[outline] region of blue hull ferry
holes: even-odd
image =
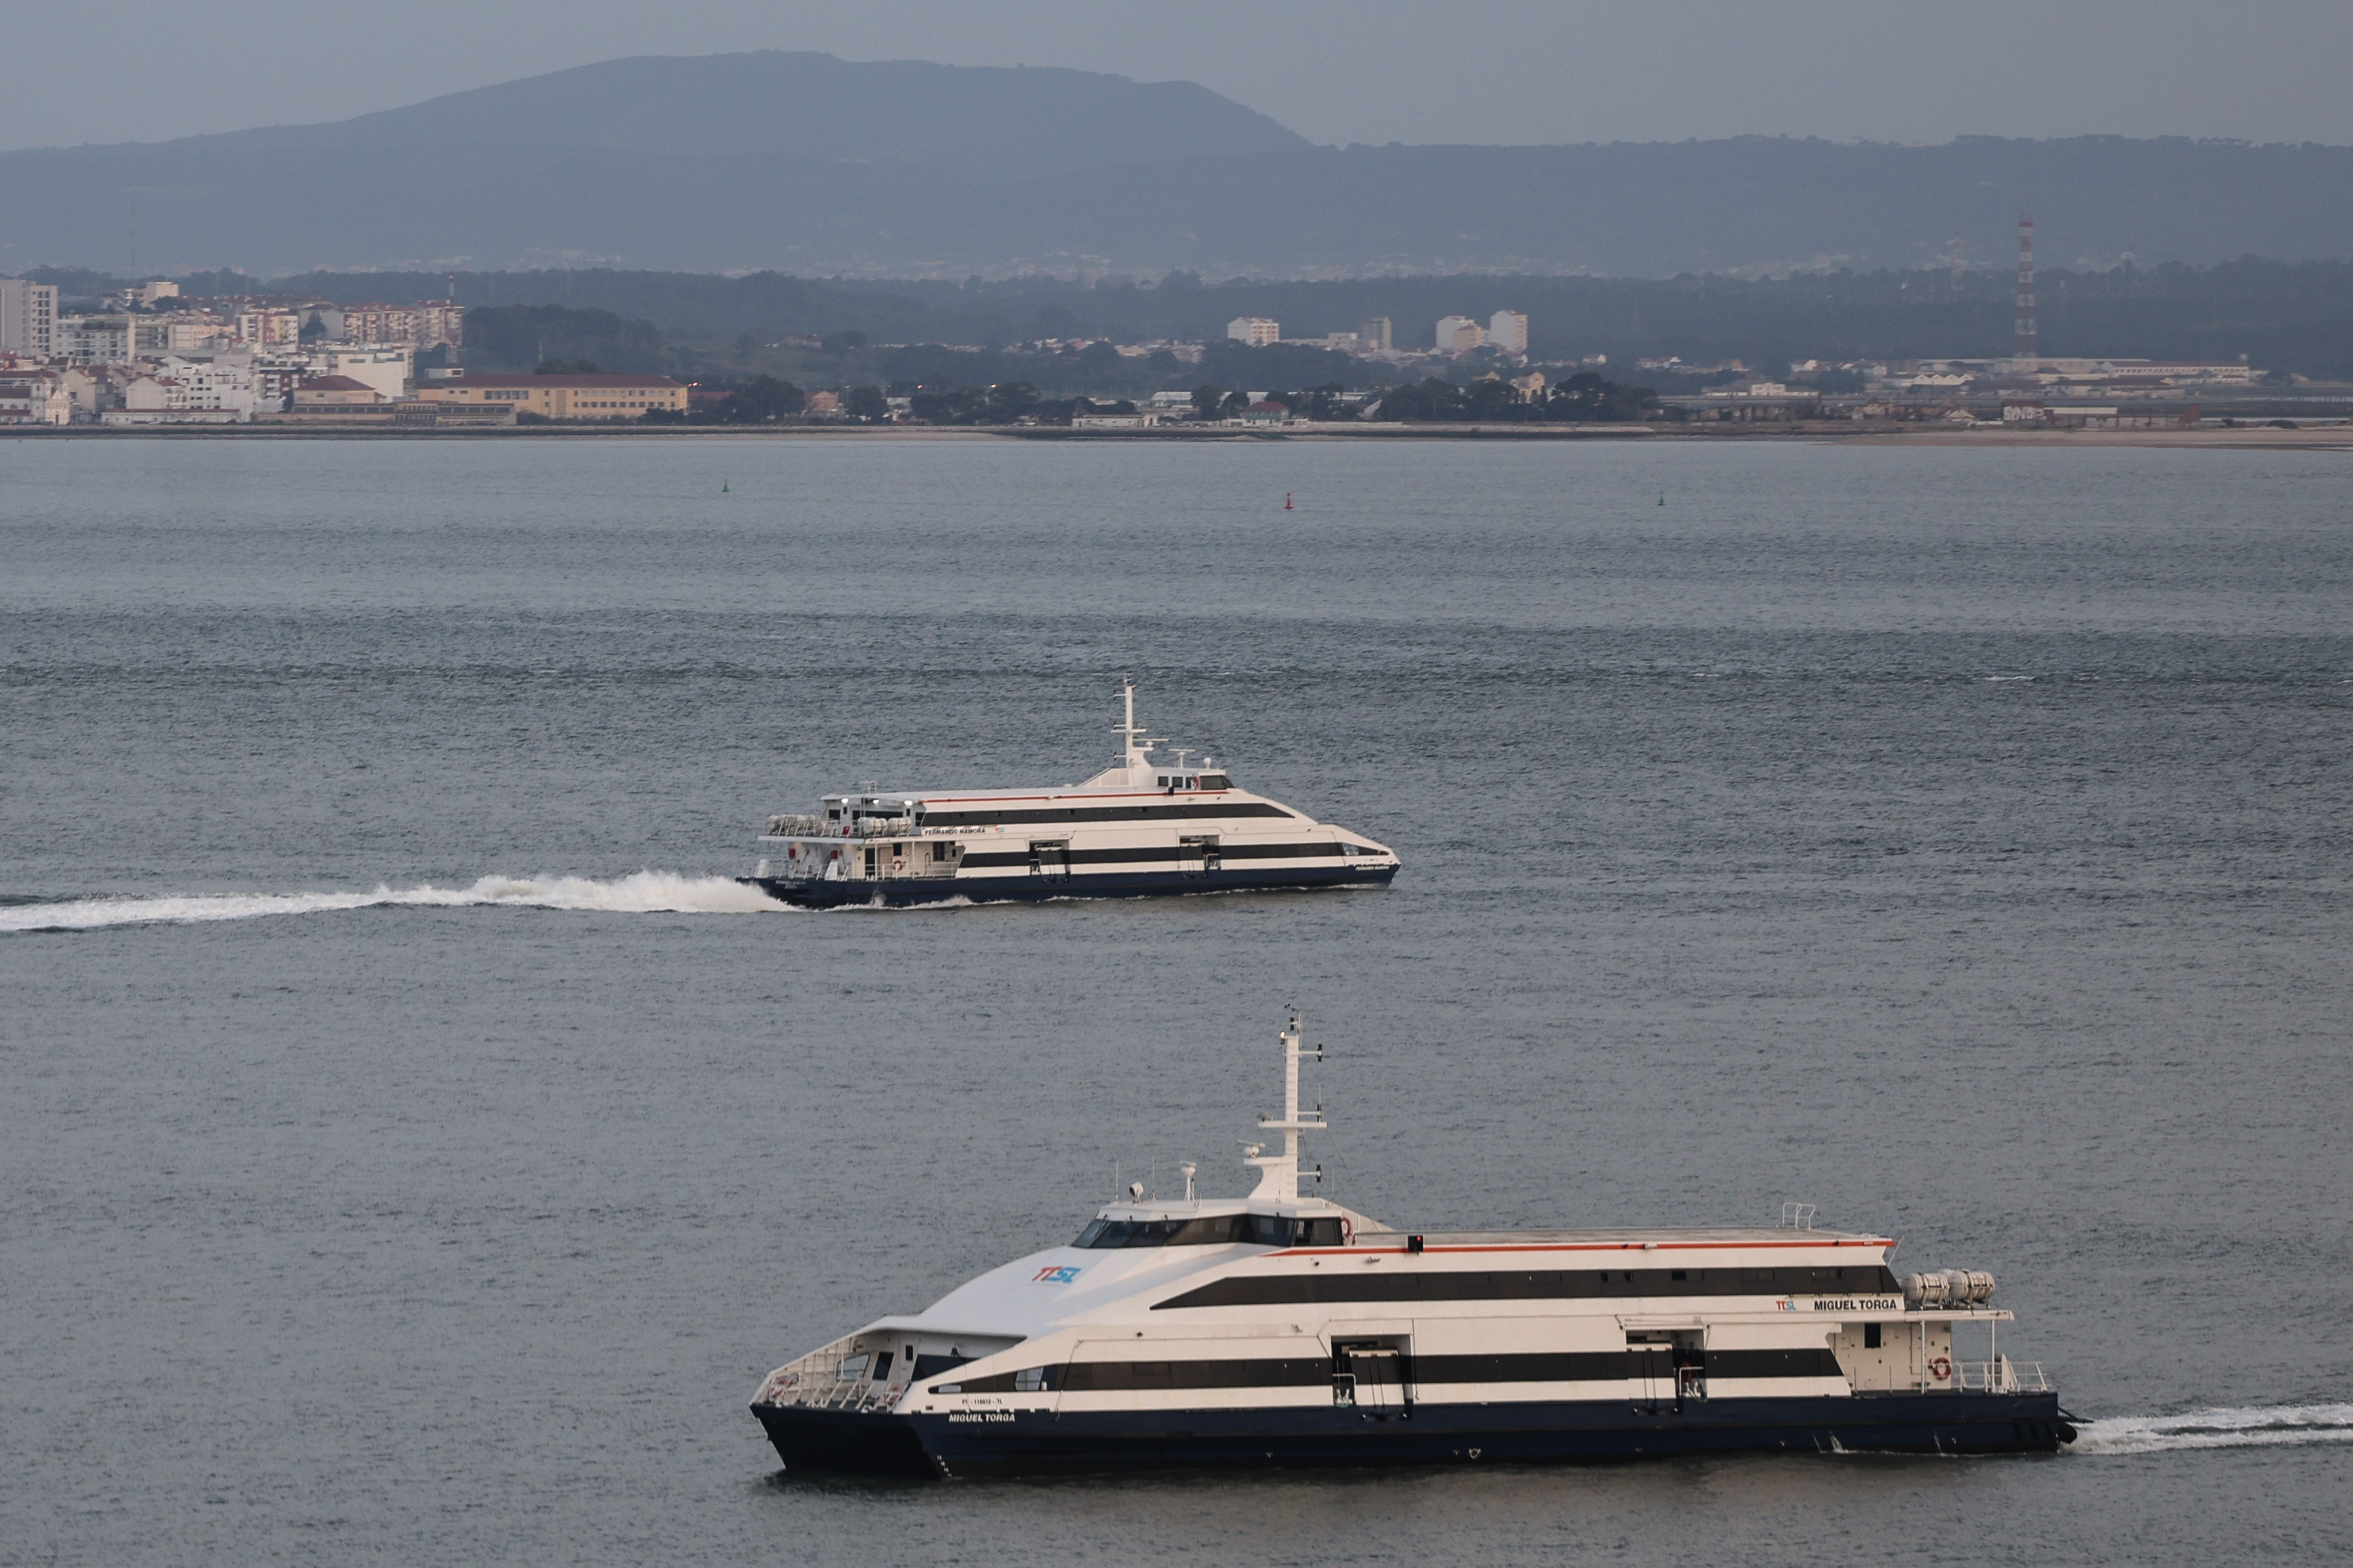
[[[1387,885],[1398,870],[1398,856],[1382,843],[1237,786],[1224,769],[1179,749],[1173,762],[1154,760],[1162,739],[1145,736],[1134,721],[1134,686],[1127,685],[1123,759],[1085,783],[1065,788],[901,793],[870,791],[826,797],[817,814],[774,816],[760,841],[762,858],[748,883],[786,902],[807,907],[1002,901]]]
[[[1990,1274],[1957,1269],[1895,1277],[1889,1237],[1814,1229],[1810,1207],[1789,1205],[1777,1227],[1405,1234],[1301,1189],[1300,1137],[1326,1125],[1298,1096],[1303,1037],[1296,1016],[1280,1037],[1285,1066],[1284,1111],[1259,1122],[1282,1147],[1247,1146],[1260,1181],[1246,1199],[1199,1199],[1189,1163],[1181,1201],[1157,1202],[1134,1184],[1068,1245],[1038,1252],[980,1276],[917,1314],[881,1318],[774,1371],[751,1406],[786,1467],[950,1477],[1295,1466],[1425,1466],[1587,1461],[1754,1451],[1999,1454],[2054,1452],[2076,1435],[2041,1365],[2002,1354]]]

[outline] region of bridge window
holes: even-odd
[[[1344,1244],[1339,1218],[1312,1218],[1242,1214],[1188,1219],[1123,1220],[1099,1216],[1082,1232],[1072,1246],[1092,1249],[1172,1246],[1244,1244],[1269,1247],[1337,1247]]]

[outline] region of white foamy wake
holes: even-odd
[[[93,899],[54,901],[0,908],[0,932],[91,929],[129,923],[206,921],[344,910],[380,906],[457,907],[495,905],[592,911],[728,913],[771,912],[788,908],[758,889],[723,877],[692,878],[649,870],[607,881],[575,877],[531,878],[488,876],[465,888],[379,886],[375,891]]]
[[[2353,1404],[2197,1410],[2169,1416],[2106,1418],[2080,1423],[2078,1438],[2068,1450],[2077,1455],[2115,1456],[2188,1449],[2344,1442],[2353,1441]]]

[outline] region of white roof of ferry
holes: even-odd
[[[1886,1247],[1894,1245],[1891,1238],[1854,1233],[1760,1226],[1753,1227],[1683,1227],[1672,1228],[1421,1232],[1430,1246],[1537,1246],[1611,1249],[1623,1248],[1705,1247],[1725,1247],[1839,1246]]]
[[[1123,784],[1111,785],[1082,785],[995,789],[892,791],[850,791],[827,795],[823,799],[896,804],[919,802],[932,805],[942,801],[1050,799],[1079,795],[1135,795],[1161,797],[1169,792],[1162,788]],[[1248,792],[1230,787],[1224,789],[1178,790],[1178,794],[1244,794]]]
[[[1124,755],[1104,771],[1081,784],[1064,787],[929,791],[858,791],[823,796],[824,800],[878,804],[921,803],[928,805],[943,801],[1051,799],[1067,796],[1134,794],[1160,795],[1167,788],[1154,782],[1170,773],[1198,777],[1206,773],[1224,776],[1226,770],[1205,756],[1197,762],[1183,761],[1192,748],[1178,752],[1178,763],[1158,763],[1150,758],[1150,750],[1166,739],[1150,737],[1134,721],[1134,682],[1123,681],[1126,721],[1113,729],[1126,739]],[[1224,791],[1193,790],[1179,793],[1220,793]]]

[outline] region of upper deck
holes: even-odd
[[[1232,822],[1240,830],[1255,820],[1263,826],[1314,820],[1295,809],[1236,786],[1229,772],[1206,756],[1192,763],[1190,749],[1176,749],[1174,761],[1156,761],[1152,753],[1166,739],[1147,736],[1134,721],[1134,686],[1124,686],[1125,721],[1115,729],[1125,739],[1123,755],[1107,768],[1082,783],[1066,786],[900,790],[862,789],[823,797],[818,814],[778,814],[769,818],[766,837],[872,838],[983,833],[1015,827],[1085,827],[1173,823]]]

